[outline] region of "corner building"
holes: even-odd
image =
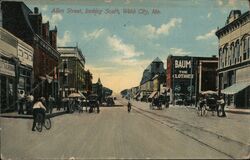
[[[250,108],[250,11],[246,11],[243,15],[240,10],[232,10],[227,18],[225,26],[217,30],[216,35],[219,40],[219,50],[218,48],[219,57],[218,80],[219,80],[218,85],[220,94],[224,94],[226,99],[226,104],[231,107],[240,108]]]

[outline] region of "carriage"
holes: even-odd
[[[95,107],[97,109],[97,113],[99,113],[100,112],[98,99],[98,95],[96,94],[91,94],[90,96],[89,94],[88,101],[88,105],[90,108],[89,109],[89,113],[91,113],[95,111]]]
[[[159,108],[161,111],[162,107],[162,101],[158,98],[160,97],[156,97],[154,98],[153,98],[151,103],[150,104],[150,109],[154,109],[156,106],[158,110]]]
[[[208,112],[212,112],[212,115],[214,115],[214,112],[217,112],[217,116],[218,116],[222,113],[220,105],[218,104],[218,100],[219,98],[217,92],[213,91],[209,91],[211,90],[203,92],[200,95],[199,104],[197,108],[197,113],[199,116],[203,116],[207,115]]]

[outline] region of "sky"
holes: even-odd
[[[104,86],[108,87],[117,93],[124,89],[138,86],[142,77],[143,70],[157,57],[161,58],[166,68],[166,60],[169,55],[210,56],[218,54],[218,40],[215,34],[216,30],[223,27],[231,10],[238,9],[243,13],[249,10],[249,5],[247,0],[135,0],[64,0],[40,1],[24,0],[25,3],[32,11],[34,7],[38,7],[43,17],[43,22],[50,21],[50,30],[57,26],[58,34],[58,46],[78,46],[82,51],[86,59],[86,64],[85,68],[90,70],[93,75],[93,83],[95,83],[99,77]]]

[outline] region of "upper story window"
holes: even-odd
[[[235,50],[235,62],[239,62],[240,56],[240,47],[239,40],[236,41]]]
[[[63,61],[63,69],[68,69],[68,60],[66,59],[64,60]]]
[[[25,57],[23,58],[28,59],[28,55],[25,51],[24,56]]]
[[[223,50],[223,53],[225,57],[223,57],[224,63],[226,67],[228,63],[227,64],[228,60],[227,62],[228,54],[228,50],[227,45],[226,45]]]
[[[23,56],[23,51],[19,49],[18,56],[24,57]]]
[[[32,61],[32,56],[30,54],[28,59],[31,61]]]
[[[243,52],[247,52],[248,46],[248,38],[246,36],[243,40]]]
[[[248,59],[250,59],[250,35],[248,38],[248,52],[247,50],[248,54]]]

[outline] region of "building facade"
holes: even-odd
[[[101,104],[102,103],[104,98],[103,93],[103,86],[100,79],[99,77],[97,82],[92,84],[92,93],[97,95],[98,96],[98,100]]]
[[[147,101],[148,98],[154,90],[155,89],[157,89],[158,92],[160,89],[160,84],[165,83],[165,75],[164,63],[163,63],[158,57],[154,59],[144,71],[142,77],[140,84],[140,94],[139,99],[144,100],[142,101]]]
[[[82,92],[86,91],[85,86],[85,62],[85,58],[83,55],[81,50],[77,47],[58,47],[58,51],[60,52],[60,71],[59,69],[60,75],[60,93],[61,97],[67,97],[70,93],[77,92]]]
[[[154,59],[144,71],[142,77],[140,84],[140,85],[144,83],[149,80],[153,80],[152,79],[156,74],[161,75],[161,74],[165,74],[164,64],[158,57]]]
[[[170,102],[174,104],[177,97],[184,97],[188,100],[191,100],[193,104],[197,104],[199,92],[210,90],[217,91],[216,82],[216,75],[217,75],[216,71],[218,63],[218,58],[214,56],[210,57],[202,57],[180,56],[174,56],[170,55],[167,59],[166,88],[170,95]]]
[[[232,10],[229,15],[226,22],[225,26],[217,30],[216,35],[219,40],[219,47],[218,51],[219,55],[219,60],[218,77],[219,81],[218,85],[220,93],[225,94],[226,99],[226,103],[228,106],[240,108],[250,108],[250,63],[250,11],[246,11],[243,15],[240,10]]]
[[[59,63],[60,53],[56,50],[57,46],[56,45],[57,29],[49,30],[49,22],[42,24],[42,16],[39,12],[38,8],[35,7],[33,13],[23,2],[11,1],[1,1],[2,21],[2,27],[7,30],[20,39],[30,45],[34,49],[33,60],[33,66],[34,82],[32,86],[35,98],[42,96],[46,98],[50,95],[58,99],[59,88],[58,77],[58,69],[57,67]],[[27,77],[29,75],[24,73],[23,77]]]
[[[23,91],[27,94],[27,93],[31,92],[31,88],[33,79],[33,60],[32,62],[33,56],[33,48],[19,39],[9,32],[1,27],[0,28],[0,80],[1,90],[0,95],[1,99],[0,101],[1,107],[1,111],[3,112],[16,109],[17,95],[18,92]]]
[[[84,88],[85,88],[87,94],[89,95],[92,91],[92,81],[93,77],[91,72],[88,70],[86,71],[85,72],[84,76],[85,74],[84,79],[85,77],[84,81],[85,79],[85,84]]]

